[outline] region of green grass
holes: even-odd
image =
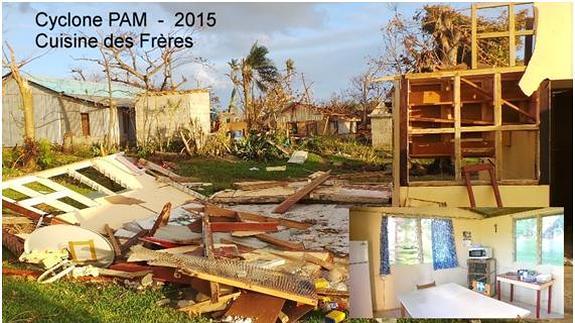
[[[155,302],[174,292],[165,287],[161,289],[149,289],[139,292],[133,291],[112,283],[94,284],[64,280],[51,284],[39,284],[34,281],[13,277],[3,277],[2,282],[3,307],[2,318],[4,322],[189,322],[188,317],[183,313],[173,309],[159,306]],[[206,319],[198,319],[197,322],[206,322]]]
[[[303,165],[291,164],[287,164],[286,160],[282,160],[267,162],[251,161],[232,159],[227,159],[205,158],[199,157],[188,159],[175,161],[178,166],[175,172],[183,176],[187,176],[196,178],[201,181],[213,183],[213,191],[231,188],[234,182],[264,180],[282,180],[295,179],[305,177],[312,173],[320,170],[325,171],[331,169],[333,174],[337,174],[361,170],[364,164],[360,162],[335,156],[324,158],[318,155],[310,153],[307,161]],[[279,166],[281,165],[287,165],[286,171],[280,172],[268,172],[265,170],[266,166]],[[253,171],[249,169],[254,167],[260,169]]]

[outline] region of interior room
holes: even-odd
[[[572,259],[564,258],[564,243],[572,244],[572,237],[565,237],[563,208],[431,208],[352,208],[350,215],[351,317],[473,318],[538,318],[543,319],[572,318]]]

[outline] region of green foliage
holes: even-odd
[[[314,152],[323,156],[335,156],[344,157],[348,159],[354,160],[373,165],[382,165],[387,162],[384,156],[373,148],[373,147],[359,143],[355,140],[328,136],[316,136],[305,140],[301,143],[300,148],[306,150]]]
[[[274,133],[260,133],[252,132],[240,140],[236,141],[234,146],[233,153],[237,156],[245,160],[252,160],[265,161],[278,160],[286,157],[285,156],[282,151],[272,144],[276,139]]]
[[[37,144],[38,150],[38,154],[37,161],[39,166],[45,169],[46,168],[52,167],[55,161],[55,156],[54,149],[51,142],[46,139],[40,139]]]
[[[202,156],[217,157],[223,157],[231,152],[231,140],[225,131],[220,131],[213,133],[208,136],[206,141],[203,146],[199,147],[198,154]]]

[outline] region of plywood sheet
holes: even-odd
[[[278,316],[285,302],[285,299],[275,297],[253,292],[247,292],[241,294],[239,298],[235,301],[225,315],[228,316],[237,316],[245,318],[252,318],[253,322],[262,323],[275,323]]]

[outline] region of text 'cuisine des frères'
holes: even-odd
[[[148,23],[148,15],[144,12],[108,12],[106,21],[101,15],[76,15],[69,12],[63,15],[50,15],[45,12],[38,12],[35,17],[35,22],[38,27],[47,29],[54,34],[50,34],[43,32],[37,34],[35,40],[36,46],[40,48],[97,48],[102,46],[118,48],[147,47],[172,48],[190,48],[194,46],[193,37],[185,35],[165,35],[161,33],[156,35],[147,32],[135,33],[129,31],[103,34],[95,36],[85,34],[99,27],[146,27]],[[176,20],[173,27],[199,27],[206,26],[211,27],[215,26],[215,13],[179,13],[175,15]],[[57,28],[83,28],[77,31],[56,32]],[[158,20],[158,23],[163,23],[163,20]]]

